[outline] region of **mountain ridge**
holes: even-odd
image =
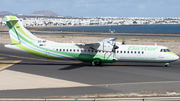
[[[49,16],[59,16],[59,15],[50,10],[44,10],[40,11],[35,11],[32,13],[30,14],[32,15],[36,15]]]
[[[13,15],[11,12],[7,11],[0,11],[0,15]]]

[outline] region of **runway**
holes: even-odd
[[[113,37],[111,36],[116,37],[139,37],[154,38],[174,38],[178,39],[180,36],[177,34],[156,34],[148,33],[150,34],[136,33],[126,33],[122,34],[114,33],[84,33],[72,32],[74,33],[68,32],[35,32],[31,31],[31,33],[33,33],[41,35],[41,34],[46,35],[46,34],[51,35],[61,35],[68,36],[66,35],[73,36],[109,36]],[[0,31],[0,33],[8,33],[8,31]]]
[[[91,67],[89,63],[85,63],[80,61],[60,60],[49,60],[31,55],[29,54],[4,48],[2,44],[0,44],[0,70],[1,68],[0,75],[0,97],[37,97],[60,96],[78,95],[93,94],[101,94],[110,93],[129,92],[144,91],[167,90],[180,90],[180,62],[179,60],[170,64],[170,67],[164,67],[164,63],[128,63],[124,62],[109,64],[105,64],[104,63],[102,67],[98,66]]]

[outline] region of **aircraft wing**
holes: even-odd
[[[78,43],[75,45],[80,46],[91,46],[89,47],[94,46],[98,46],[102,43],[109,43],[109,41],[113,41],[117,39],[115,38],[108,38],[110,39],[106,39],[95,43]]]
[[[108,38],[110,39],[106,39],[98,42],[92,43],[77,43],[76,45],[81,48],[90,48],[95,50],[106,51],[112,51],[113,45],[109,42],[112,41],[116,40],[116,38]],[[104,47],[105,45],[109,47]]]
[[[115,38],[110,38],[103,40],[97,43],[105,43],[111,41],[115,41],[117,39]]]

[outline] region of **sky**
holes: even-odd
[[[14,14],[30,14],[35,11],[48,10],[50,10],[62,16],[84,17],[180,17],[180,0],[0,0],[0,11],[8,11]]]

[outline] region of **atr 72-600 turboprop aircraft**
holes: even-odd
[[[23,26],[20,20],[15,16],[5,16],[6,21],[9,28],[9,32],[12,43],[11,45],[5,45],[6,48],[8,48],[22,51],[27,52],[34,55],[50,59],[77,59],[82,61],[89,62],[94,66],[95,65],[100,65],[103,63],[124,62],[137,62],[158,63],[165,63],[165,66],[169,66],[169,63],[175,61],[179,59],[179,57],[168,49],[167,47],[154,45],[127,45],[123,44],[120,42],[115,42],[115,38],[112,38],[106,39],[102,41],[94,43],[59,43],[42,39],[38,38],[26,29]]]

